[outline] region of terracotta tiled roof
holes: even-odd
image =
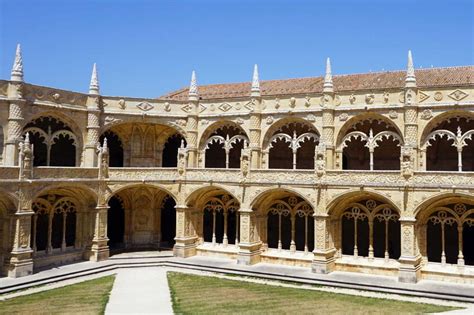
[[[406,71],[392,71],[388,72],[369,73],[361,74],[339,75],[333,76],[334,88],[335,92],[400,88],[404,88]],[[474,85],[474,66],[463,66],[459,67],[435,68],[415,70],[418,87],[422,88],[446,86],[457,86]],[[321,93],[323,85],[323,77],[310,77],[293,79],[260,81],[263,96],[274,96],[288,94],[306,94]],[[250,95],[251,82],[243,82],[237,83],[203,85],[198,87],[201,99],[211,99],[241,97],[246,97]],[[160,99],[177,100],[187,100],[188,94],[188,89],[184,88],[170,93],[160,97]]]

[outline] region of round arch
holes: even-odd
[[[23,122],[22,129],[28,124],[40,118],[45,117],[51,117],[57,119],[61,121],[71,128],[72,132],[76,135],[77,140],[78,140],[81,147],[86,139],[87,135],[82,133],[81,129],[73,118],[61,112],[49,110],[47,111],[43,111],[29,117]]]
[[[230,120],[220,120],[215,122],[214,122],[205,128],[205,129],[201,135],[199,141],[199,145],[198,146],[199,150],[203,150],[206,145],[206,143],[210,136],[219,129],[225,127],[229,127],[234,128],[238,130],[249,140],[249,136],[246,130],[240,125]]]
[[[176,233],[176,206],[177,202],[174,194],[164,187],[153,184],[131,184],[118,187],[114,187],[106,199],[108,206],[108,230],[109,246],[113,253],[119,252],[125,249],[158,248],[171,248],[174,244],[174,240]]]
[[[239,239],[239,234],[240,216],[239,211],[241,203],[229,190],[221,186],[213,185],[199,188],[192,192],[186,200],[186,205],[194,209],[194,225],[195,232],[198,237],[198,242],[204,246],[219,246],[238,245]]]
[[[380,123],[384,123],[392,127],[397,134],[403,139],[403,134],[399,126],[387,117],[378,113],[372,112],[365,113],[356,115],[345,122],[338,132],[336,138],[336,148],[341,147],[342,141],[345,136],[349,131],[351,129],[357,124],[361,122],[368,121],[379,121]]]
[[[430,119],[423,129],[423,131],[419,133],[419,140],[420,146],[424,142],[429,134],[441,123],[447,120],[452,119],[456,119],[461,117],[470,119],[474,120],[474,113],[467,110],[450,110],[437,115]]]
[[[389,198],[374,190],[368,190],[366,189],[362,191],[360,190],[354,190],[347,192],[342,193],[338,195],[328,202],[327,207],[328,211],[327,214],[332,216],[336,216],[340,215],[343,210],[350,204],[354,203],[361,200],[370,199],[375,199],[387,204],[395,210],[398,214],[402,213],[398,206]]]
[[[444,264],[451,264],[460,266],[469,265],[474,265],[474,249],[471,245],[474,241],[474,195],[463,193],[441,193],[431,197],[418,205],[415,211],[416,219],[416,229],[418,245],[421,255],[426,262],[432,262]]]
[[[315,132],[319,136],[321,136],[321,133],[314,124],[314,123],[304,118],[300,117],[286,117],[278,120],[272,123],[271,125],[266,131],[262,139],[262,149],[266,149],[268,147],[270,140],[275,133],[281,128],[292,123],[299,124],[306,126]]]
[[[311,201],[296,190],[289,187],[284,186],[282,187],[274,188],[270,188],[265,190],[261,192],[251,200],[250,204],[250,208],[257,212],[259,208],[264,208],[273,202],[273,200],[287,197],[292,195],[296,196],[300,198],[310,205],[315,210],[315,206]]]
[[[130,188],[146,187],[159,190],[162,191],[172,197],[175,202],[178,203],[178,199],[176,195],[164,186],[158,184],[146,183],[147,184],[141,183],[136,183],[132,184],[127,184],[119,186],[113,186],[109,193],[108,194],[105,202],[109,202],[111,197],[112,198],[115,194],[116,195],[125,190],[132,189]]]

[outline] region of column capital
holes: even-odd
[[[406,223],[411,224],[409,223],[413,224],[417,222],[416,218],[414,217],[400,217],[399,220],[400,223]]]

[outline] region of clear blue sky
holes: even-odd
[[[254,63],[259,63],[261,79],[273,79],[323,75],[325,58],[330,55],[335,75],[405,68],[407,50],[412,49],[416,67],[473,65],[474,9],[473,0],[425,1],[407,0],[283,1],[219,0],[184,1],[107,0],[97,1],[48,1],[0,0],[0,78],[8,80],[17,41],[22,44],[26,82],[83,92],[87,91],[93,61],[98,63],[102,95],[154,97],[188,85],[191,72],[195,68],[199,84],[249,81]]]

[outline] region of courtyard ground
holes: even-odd
[[[172,272],[168,272],[168,279],[175,313],[182,314],[290,314],[296,312],[300,314],[409,314],[434,313],[453,310],[451,307],[401,301],[363,297],[309,290],[245,282],[234,280]]]
[[[65,287],[53,289],[29,295],[21,296],[3,301],[0,301],[0,314],[103,314],[109,298],[109,294],[114,283],[115,276],[112,275],[71,285]]]

